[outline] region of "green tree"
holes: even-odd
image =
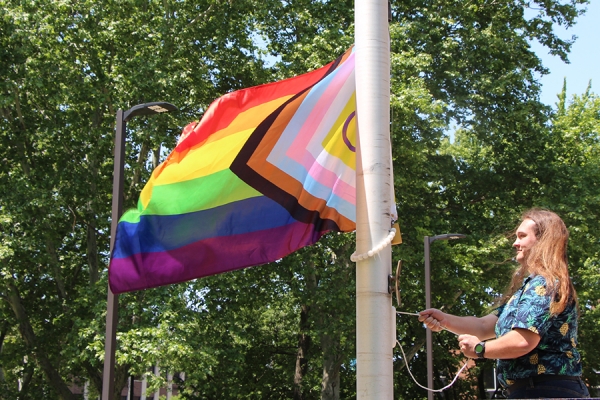
[[[12,398],[72,398],[68,386],[73,375],[88,379],[99,389],[103,353],[93,353],[86,340],[103,336],[103,303],[106,296],[106,275],[112,166],[112,148],[115,110],[144,101],[167,100],[182,108],[181,120],[186,121],[198,115],[209,102],[225,91],[262,82],[262,63],[257,60],[250,30],[252,23],[251,2],[207,2],[200,4],[131,1],[115,3],[88,1],[41,1],[3,1],[0,13],[2,30],[0,112],[0,151],[3,162],[0,168],[0,193],[3,222],[2,268],[0,295],[2,300],[3,330],[2,364],[4,381]],[[132,173],[128,180],[126,206],[134,205],[141,181],[148,173],[146,166],[149,155],[160,156],[162,146],[172,147],[181,126],[173,118],[130,122],[127,167]],[[126,333],[137,320],[132,306],[121,309],[121,330]],[[142,310],[161,299],[136,294],[123,298],[125,304],[146,301],[139,306]],[[121,357],[118,369],[119,390],[135,357]],[[18,394],[17,380],[32,383],[21,386]],[[143,131],[161,133],[144,136]]]
[[[537,205],[541,182],[549,182],[551,172],[546,164],[553,156],[547,151],[549,107],[540,103],[536,73],[547,73],[529,46],[529,40],[537,40],[549,47],[551,52],[566,57],[571,42],[556,38],[550,27],[554,24],[570,26],[580,12],[579,5],[585,2],[530,4],[515,2],[469,2],[424,2],[392,3],[394,21],[391,26],[392,60],[392,136],[394,143],[394,171],[404,243],[395,250],[395,256],[404,260],[402,282],[404,307],[413,312],[424,307],[422,236],[451,232],[467,233],[468,238],[450,243],[435,243],[431,248],[433,305],[459,315],[484,315],[495,296],[503,290],[512,272],[509,231],[513,230],[521,210]],[[407,350],[410,368],[421,383],[425,382],[424,332],[412,318],[402,316],[398,326],[398,335]],[[460,365],[453,353],[456,348],[456,337],[448,332],[435,335],[434,360],[436,387],[445,386],[437,377],[452,377]],[[398,375],[395,392],[405,398],[425,397],[426,392],[416,387],[404,369],[404,361],[399,359],[395,364]],[[454,399],[465,394],[469,389],[458,383],[444,395]],[[447,131],[454,131],[452,143],[447,136]]]
[[[200,117],[210,101],[229,91],[295,75],[325,64],[353,44],[353,2],[347,0],[235,1],[207,0],[193,2],[127,0],[123,2],[0,0],[0,218],[0,385],[4,398],[71,398],[67,388],[74,376],[91,382],[97,393],[101,390],[112,175],[112,147],[115,111],[143,102],[165,100],[179,106],[180,114],[133,120],[128,125],[125,207],[133,207],[144,182],[165,151],[173,147],[183,124]],[[587,362],[594,359],[593,341],[599,331],[594,322],[598,257],[592,251],[598,232],[593,216],[597,153],[589,152],[594,131],[591,94],[583,107],[567,106],[552,119],[558,130],[547,124],[551,109],[539,103],[539,87],[534,74],[546,72],[526,40],[537,40],[564,59],[571,44],[552,33],[555,25],[571,26],[584,0],[534,2],[526,15],[527,3],[508,1],[443,2],[431,1],[392,2],[392,130],[396,190],[404,244],[394,249],[394,259],[404,258],[401,310],[416,311],[424,307],[422,236],[455,231],[470,235],[465,241],[436,243],[432,251],[434,305],[458,314],[481,315],[510,275],[510,242],[505,233],[513,228],[520,209],[539,204],[578,210],[568,221],[581,229],[572,235],[579,243],[570,255],[578,266],[577,280],[585,311],[582,321],[582,344]],[[153,388],[165,383],[147,370],[157,363],[163,371],[186,372],[181,398],[355,398],[354,266],[349,261],[354,236],[330,234],[315,245],[274,263],[183,284],[122,295],[118,335],[116,391],[120,391],[129,375],[147,375]],[[397,335],[408,350],[409,366],[422,384],[425,380],[424,331],[413,318],[401,317]],[[457,366],[453,334],[436,335],[435,374],[450,376]],[[412,383],[399,356],[395,363],[397,397],[422,398],[426,393]],[[446,392],[447,397],[465,397],[475,392],[467,381]],[[585,133],[588,146],[566,147],[563,137],[579,145],[573,126]],[[575,172],[586,189],[568,187]],[[445,135],[457,125],[453,144]],[[575,189],[577,194],[565,202],[562,195]]]
[[[598,242],[600,235],[600,225],[596,215],[600,205],[600,115],[600,98],[591,92],[591,84],[583,95],[574,95],[569,101],[566,97],[566,80],[556,110],[552,118],[551,134],[547,146],[551,152],[550,163],[553,173],[551,181],[542,187],[541,193],[538,203],[556,211],[562,215],[570,230],[569,258],[571,273],[579,295],[579,300],[582,313],[580,323],[580,343],[583,356],[584,376],[593,386],[598,386],[598,377],[594,371],[599,369],[597,341],[599,337],[598,324],[598,303],[600,296],[598,289],[599,268],[598,264],[599,254]]]
[[[513,269],[509,261],[512,253],[508,250],[513,239],[511,235],[520,212],[534,206],[551,208],[563,217],[571,233],[569,260],[572,277],[579,293],[582,310],[580,330],[580,343],[584,359],[584,377],[592,385],[598,380],[593,371],[597,368],[594,340],[597,336],[597,327],[594,321],[598,294],[593,288],[597,280],[597,242],[600,231],[591,210],[596,209],[599,195],[596,183],[598,170],[598,98],[589,91],[567,103],[566,86],[559,98],[558,109],[552,114],[548,125],[542,126],[523,151],[500,152],[495,144],[480,140],[474,132],[467,129],[456,131],[454,144],[445,146],[444,153],[452,155],[458,162],[456,186],[448,185],[447,193],[456,196],[473,196],[472,190],[477,190],[478,200],[462,203],[469,212],[469,221],[477,229],[468,236],[476,240],[475,247],[468,243],[463,254],[453,256],[460,266],[456,271],[456,276],[468,280],[468,285],[457,286],[454,290],[461,293],[459,297],[460,302],[447,310],[458,315],[483,315],[493,296],[502,290]],[[440,342],[441,347],[446,353],[455,347],[452,336],[449,343]],[[520,185],[507,194],[508,182]],[[508,165],[499,170],[500,160]],[[451,292],[446,291],[444,298],[451,298]],[[448,304],[442,301],[437,306]],[[445,288],[449,286],[446,277]],[[438,288],[444,293],[444,287]]]

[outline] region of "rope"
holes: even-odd
[[[466,367],[468,366],[467,362],[465,362],[465,363],[458,372],[455,377],[450,384],[446,386],[441,389],[436,389],[428,388],[422,385],[418,382],[417,381],[410,370],[406,356],[402,347],[402,346],[398,340],[396,342],[399,346],[401,350],[406,367],[411,377],[416,384],[420,387],[428,391],[435,392],[441,392],[452,386]]]
[[[396,232],[396,228],[391,228],[388,235],[378,246],[373,249],[369,250],[368,252],[357,255],[355,251],[350,258],[352,262],[361,261],[374,256],[380,252],[389,245],[394,237]]]
[[[413,316],[419,316],[421,315],[417,313],[413,313],[398,311],[396,311],[396,314],[410,315]]]
[[[441,389],[436,389],[428,388],[419,384],[413,375],[408,365],[407,358],[401,345],[398,339],[396,342],[400,348],[405,362],[406,367],[410,375],[415,383],[420,387],[426,390],[433,392],[441,392],[452,386],[466,367],[467,367],[467,361],[458,372],[455,377],[450,384]],[[396,311],[396,314],[399,314],[415,316],[421,316],[417,313],[412,313],[400,311]],[[458,334],[444,327],[441,328],[445,330],[458,336]]]

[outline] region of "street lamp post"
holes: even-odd
[[[426,309],[431,308],[431,291],[430,282],[431,278],[430,273],[430,244],[437,240],[449,240],[465,238],[465,234],[450,233],[452,234],[447,234],[431,236],[425,236],[424,239],[425,274],[425,285],[426,305]],[[426,332],[427,369],[427,387],[431,389],[433,388],[433,375],[432,352],[432,331],[427,327]],[[433,400],[433,392],[428,390],[428,400]]]
[[[111,222],[110,253],[112,253],[114,246],[118,221],[122,213],[123,175],[124,169],[125,147],[126,137],[125,133],[126,123],[129,119],[138,116],[169,112],[178,110],[176,106],[165,102],[151,102],[137,105],[124,112],[120,108],[116,115],[116,128],[114,158],[113,193]],[[118,321],[118,295],[113,294],[109,284],[107,299],[106,333],[105,340],[105,354],[103,374],[102,400],[113,400],[115,355],[116,345],[116,332]]]

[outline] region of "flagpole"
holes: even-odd
[[[356,92],[358,133],[357,166],[357,208],[356,245],[358,254],[365,254],[385,241],[391,227],[390,202],[392,197],[389,123],[390,81],[390,60],[388,20],[388,0],[355,0]],[[391,296],[388,292],[388,277],[391,273],[391,250],[388,245],[375,255],[358,261],[356,266],[357,346],[357,399],[393,399],[393,333],[395,329],[391,309]]]

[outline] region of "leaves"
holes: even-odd
[[[126,0],[119,2],[2,0],[0,10],[0,290],[0,355],[2,396],[57,399],[61,384],[75,376],[90,382],[100,392],[104,345],[114,123],[116,110],[151,101],[168,101],[179,107],[180,113],[130,120],[127,125],[125,207],[132,207],[152,168],[173,147],[182,126],[199,117],[210,102],[226,92],[302,73],[327,63],[353,44],[353,2],[346,0],[312,1],[207,0],[192,2]],[[599,369],[597,352],[598,250],[598,97],[589,92],[569,100],[563,92],[556,114],[540,102],[537,74],[547,72],[527,43],[537,39],[553,53],[566,57],[571,40],[555,36],[552,26],[573,24],[585,1],[524,3],[480,0],[466,2],[433,0],[392,2],[391,126],[396,192],[404,244],[393,248],[394,259],[404,259],[401,286],[404,310],[414,312],[424,308],[423,236],[453,232],[468,234],[467,239],[435,242],[431,248],[433,305],[460,315],[484,315],[513,272],[510,234],[523,208],[543,205],[560,213],[571,228],[570,263],[582,306],[580,339],[586,377],[593,383],[592,368]],[[165,382],[148,371],[156,363],[164,371],[187,373],[179,383],[182,398],[316,398],[328,396],[335,385],[341,398],[355,397],[355,271],[348,257],[353,250],[354,236],[330,234],[315,245],[274,263],[182,284],[120,296],[117,368],[118,386],[130,374],[147,375],[155,388]],[[425,381],[424,329],[412,318],[398,318],[398,338],[409,351],[409,367],[421,383]],[[451,376],[457,368],[455,337],[447,332],[435,336],[434,365],[437,376]],[[394,362],[396,394],[404,399],[422,397],[424,392],[411,381],[399,356]],[[36,343],[28,345],[8,297],[10,284],[17,289]],[[446,392],[448,397],[475,396],[469,379]],[[50,378],[38,364],[45,356],[60,378]]]

